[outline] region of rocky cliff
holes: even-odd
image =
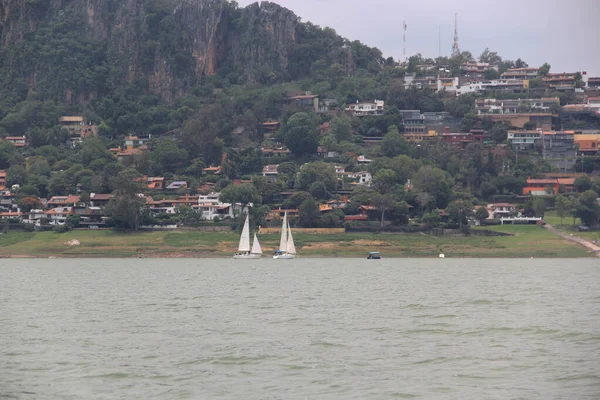
[[[256,3],[242,9],[226,0],[0,0],[0,67],[10,68],[12,81],[22,79],[31,88],[42,92],[59,91],[57,100],[84,102],[96,96],[109,85],[115,86],[134,83],[146,86],[146,90],[168,99],[183,93],[201,77],[225,71],[252,80],[265,73],[284,75],[288,64],[290,52],[296,41],[298,18],[289,10],[270,2]]]

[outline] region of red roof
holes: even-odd
[[[558,178],[556,179],[560,186],[561,185],[570,185],[568,186],[574,185],[575,181],[575,178]]]

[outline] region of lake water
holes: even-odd
[[[389,259],[370,261],[363,259],[232,260],[184,259],[5,260],[0,260],[0,399],[243,399],[596,399],[600,399],[600,264],[598,259],[567,260]]]

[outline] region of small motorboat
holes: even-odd
[[[368,259],[373,259],[377,260],[382,258],[380,252],[369,252],[367,258]]]

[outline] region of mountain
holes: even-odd
[[[241,9],[235,2],[223,0],[0,0],[0,90],[9,96],[11,105],[26,98],[28,91],[34,90],[41,101],[52,100],[60,104],[84,104],[129,86],[141,93],[155,94],[168,101],[186,94],[203,77],[218,74],[229,79],[234,84],[250,81],[275,82],[303,77],[309,74],[313,62],[323,59],[330,64],[338,63],[344,66],[349,74],[361,62],[365,64],[382,55],[379,51],[339,37],[334,31],[303,23],[292,11],[270,2],[255,3]]]

